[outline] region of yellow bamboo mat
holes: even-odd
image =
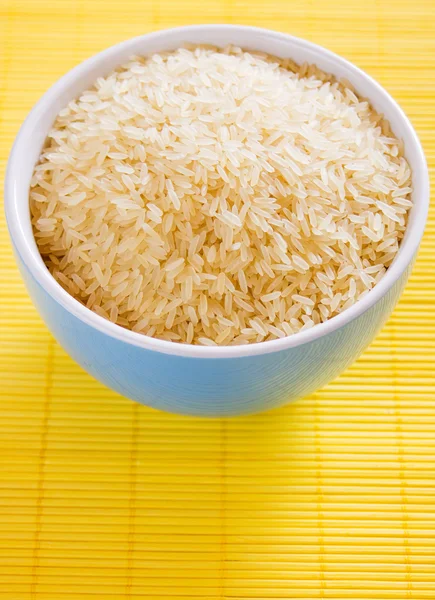
[[[398,309],[370,349],[341,378],[309,398],[272,413],[229,420],[200,420],[173,416],[150,410],[113,394],[81,371],[52,339],[30,303],[14,263],[2,214],[0,237],[0,598],[6,600],[116,600],[148,598],[255,599],[420,599],[435,598],[435,267],[435,212],[434,207],[416,268]],[[191,23],[243,23],[273,28],[313,40],[347,57],[373,75],[401,102],[421,136],[433,174],[435,163],[435,2],[431,0],[185,0],[0,0],[0,178],[13,139],[28,110],[52,82],[82,59],[120,40],[161,28]]]

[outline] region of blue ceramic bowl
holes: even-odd
[[[428,209],[429,190],[427,166],[418,138],[404,113],[383,88],[355,66],[319,46],[287,35],[261,29],[240,26],[212,25],[180,28],[150,34],[124,42],[89,59],[68,73],[47,92],[31,112],[17,136],[9,161],[5,184],[5,202],[7,219],[18,264],[32,299],[51,332],[68,353],[94,377],[123,395],[153,407],[182,414],[217,416],[242,414],[268,409],[310,393],[337,376],[359,356],[385,322],[393,309],[407,280],[423,231]],[[102,75],[106,74],[133,54],[147,54],[176,48],[187,42],[220,45],[234,44],[302,62],[314,63],[323,70],[348,79],[362,96],[369,98],[376,109],[388,118],[396,135],[404,140],[406,156],[413,170],[413,205],[406,234],[396,259],[377,286],[353,306],[327,322],[290,337],[245,346],[207,347],[180,344],[151,338],[128,330],[109,322],[81,305],[54,280],[43,263],[33,237],[29,211],[29,183],[47,133],[59,110]]]

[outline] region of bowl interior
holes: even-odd
[[[251,27],[219,25],[185,27],[157,32],[129,40],[92,57],[65,75],[45,94],[32,111],[20,131],[10,158],[6,180],[5,205],[11,236],[22,259],[46,289],[77,315],[113,335],[140,346],[152,346],[162,352],[208,356],[224,355],[243,355],[274,351],[306,342],[341,326],[374,304],[391,286],[406,268],[416,251],[423,232],[428,206],[428,179],[426,162],[417,136],[402,110],[380,85],[355,66],[338,56],[310,42],[275,32]],[[379,284],[359,302],[339,315],[322,324],[287,338],[238,347],[205,347],[191,346],[158,340],[128,331],[107,321],[83,307],[61,288],[49,274],[39,254],[32,232],[28,196],[30,180],[48,132],[58,112],[72,99],[91,86],[98,77],[107,74],[133,54],[147,54],[175,49],[187,43],[210,44],[220,47],[232,44],[248,49],[266,52],[281,58],[290,58],[299,63],[313,63],[326,72],[349,81],[361,96],[368,98],[374,108],[388,119],[396,136],[404,141],[405,153],[413,171],[413,207],[410,212],[408,226],[397,257]]]

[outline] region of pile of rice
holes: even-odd
[[[134,57],[59,112],[33,176],[30,195],[32,219],[37,244],[51,274],[74,297],[101,316],[131,330],[170,341],[210,345],[247,344],[291,335],[335,316],[364,296],[381,279],[397,253],[411,203],[411,171],[398,142],[383,119],[349,87],[311,66],[304,66],[232,47],[223,51],[200,47],[147,57]]]

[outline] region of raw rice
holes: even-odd
[[[46,265],[57,281],[75,298],[101,316],[137,332],[171,341],[208,345],[244,344],[280,338],[310,328],[345,310],[377,284],[396,255],[405,230],[412,189],[410,168],[387,122],[347,85],[319,71],[314,65],[302,65],[233,47],[222,50],[200,47],[147,57],[134,57],[61,110],[51,130],[31,181],[30,204],[35,238]]]

